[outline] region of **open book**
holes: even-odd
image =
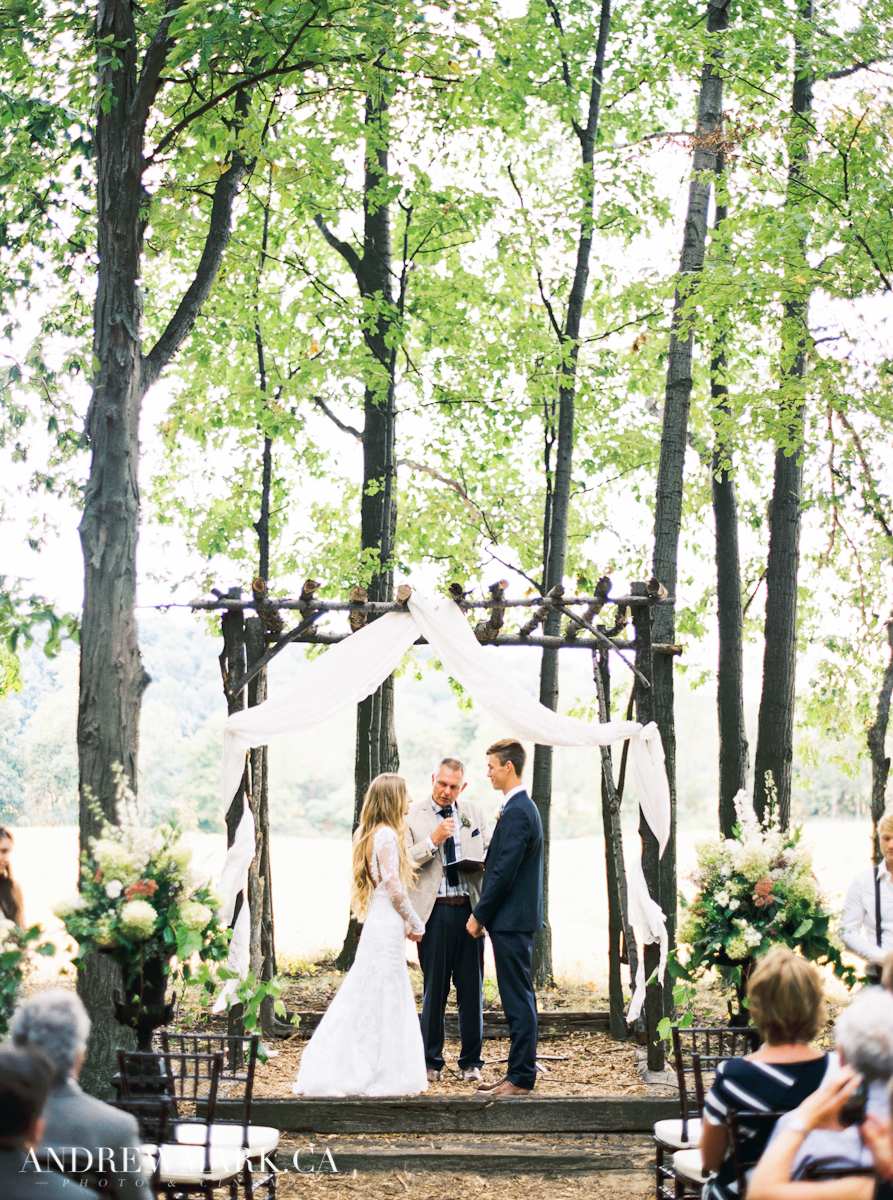
[[[485,859],[463,858],[446,865],[455,867],[460,873],[467,874],[474,874],[484,869]]]

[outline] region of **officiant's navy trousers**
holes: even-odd
[[[482,1066],[483,1019],[482,1015],[483,940],[473,938],[465,928],[472,909],[470,903],[457,905],[435,904],[427,922],[424,936],[418,944],[418,953],[424,979],[424,991],[421,1024],[427,1068],[440,1071],[444,1067],[443,1049],[445,1037],[445,1009],[452,979],[456,988],[460,1045],[459,1068],[463,1070]]]
[[[505,932],[489,931],[492,944],[500,996],[511,1040],[506,1077],[508,1081],[518,1087],[533,1089],[536,1078],[537,1016],[536,999],[532,983],[532,965],[533,933],[512,931]]]

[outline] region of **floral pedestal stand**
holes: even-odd
[[[165,972],[166,960],[154,957],[145,962],[142,970],[134,978],[134,987],[130,990],[138,995],[138,999],[132,1002],[125,1002],[117,993],[115,1000],[115,1015],[119,1024],[135,1029],[137,1036],[137,1051],[151,1054],[154,1031],[173,1020],[174,1004],[166,1000],[168,977]],[[159,1058],[157,1067],[153,1070],[143,1069],[138,1080],[130,1080],[130,1092],[159,1093],[167,1090],[166,1075],[163,1063]],[[113,1081],[120,1092],[120,1080],[117,1075]]]

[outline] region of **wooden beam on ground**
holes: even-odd
[[[582,1032],[610,1033],[610,1017],[608,1012],[585,1012],[560,1011],[556,1012],[542,1012],[538,1014],[538,1035],[540,1039],[559,1038]],[[295,1027],[288,1023],[292,1015],[288,1013],[288,1020],[280,1024],[281,1036],[311,1036],[325,1013],[318,1011],[298,1011],[299,1025]],[[484,1012],[484,1039],[508,1038],[508,1028],[504,1013]],[[446,1036],[454,1039],[458,1038],[458,1019],[456,1013],[447,1013],[445,1018]]]
[[[419,1134],[606,1133],[650,1133],[654,1122],[678,1116],[679,1099],[643,1096],[539,1097],[535,1093],[527,1097],[499,1099],[473,1094],[466,1097],[444,1096],[383,1097],[338,1099],[293,1097],[281,1099],[255,1096],[252,1105],[252,1123],[274,1127],[284,1132],[330,1134]],[[239,1121],[240,1103],[222,1099],[217,1102],[217,1119]]]
[[[348,1175],[355,1170],[360,1176],[373,1172],[449,1172],[468,1176],[517,1174],[530,1175],[582,1173],[650,1174],[653,1170],[654,1153],[652,1140],[636,1134],[586,1135],[564,1134],[560,1141],[531,1137],[502,1139],[487,1142],[439,1133],[425,1139],[396,1137],[311,1140],[308,1136],[282,1139],[277,1155],[277,1164],[309,1174],[311,1170],[324,1176],[334,1172],[324,1152],[329,1151],[338,1175]]]

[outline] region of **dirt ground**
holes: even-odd
[[[498,1197],[509,1196],[523,1200],[629,1200],[644,1200],[653,1194],[653,1185],[649,1176],[618,1174],[603,1174],[568,1177],[555,1174],[529,1175],[481,1176],[396,1171],[388,1174],[361,1176],[355,1174],[344,1178],[329,1174],[283,1175],[278,1181],[278,1195],[284,1200],[299,1197],[311,1196],[320,1200],[387,1200],[392,1197],[405,1200],[494,1200]]]

